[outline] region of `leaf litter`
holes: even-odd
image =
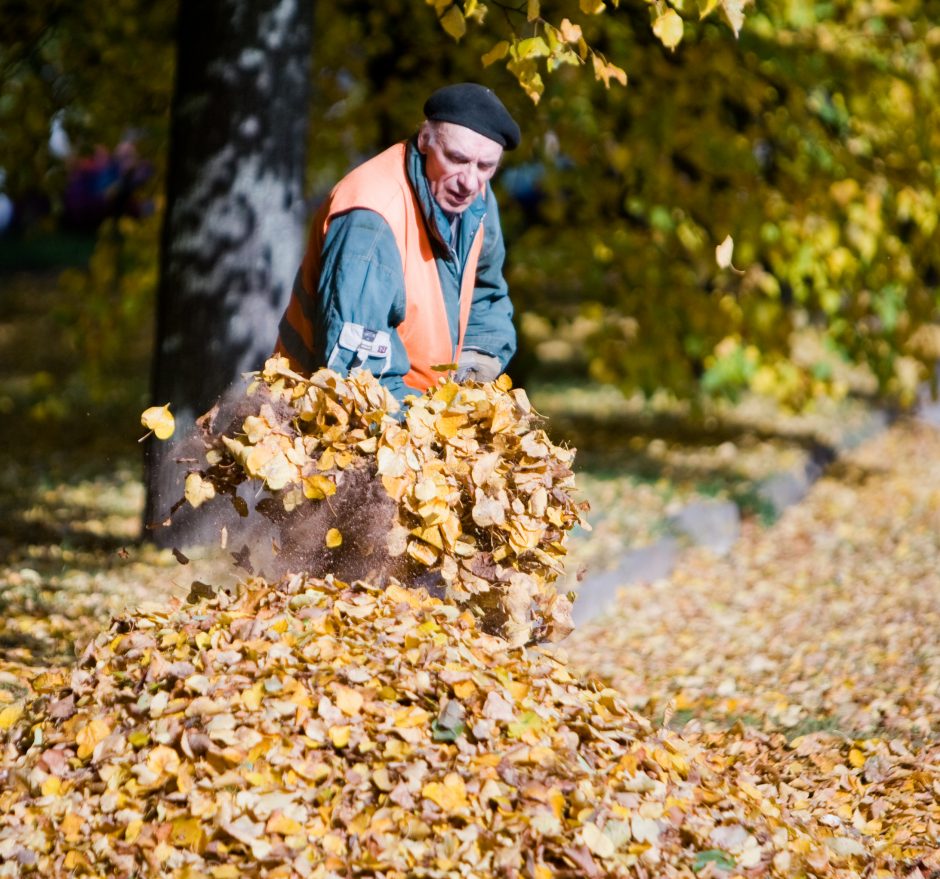
[[[748,527],[729,558],[717,559],[703,550],[686,555],[669,580],[633,585],[619,593],[617,614],[581,629],[565,643],[571,661],[617,689],[632,708],[651,718],[670,714],[686,741],[706,748],[719,771],[763,808],[776,811],[790,828],[801,827],[813,836],[813,847],[803,853],[809,875],[940,876],[940,650],[936,636],[940,619],[940,478],[935,463],[940,457],[940,433],[906,420],[844,458],[770,530]],[[794,860],[787,869],[802,876]]]
[[[24,675],[24,688],[0,690],[3,743],[0,794],[0,875],[351,876],[858,876],[929,876],[936,868],[937,753],[921,725],[930,718],[929,681],[915,680],[897,718],[907,733],[853,738],[837,732],[782,736],[775,732],[780,716],[768,714],[767,730],[717,724],[668,728],[672,710],[714,712],[715,702],[668,701],[677,667],[647,668],[649,689],[641,693],[614,666],[635,670],[654,629],[650,619],[628,647],[632,608],[608,630],[587,630],[566,643],[577,659],[485,632],[471,601],[462,608],[390,581],[388,588],[307,575],[270,583],[254,578],[229,593],[201,585],[188,598],[125,613],[93,640],[75,667],[53,667]],[[910,498],[902,491],[902,513],[936,511],[936,497]],[[581,644],[604,636],[615,659]],[[905,462],[930,449],[922,436],[916,449],[900,448]],[[724,644],[704,639],[699,664]],[[684,594],[696,592],[692,574],[679,582]],[[822,672],[804,690],[824,693]],[[927,485],[922,468],[905,486]],[[803,569],[804,594],[812,582],[812,564]],[[780,565],[804,557],[800,543]],[[623,697],[603,683],[607,678],[623,685]],[[843,643],[846,651],[865,647],[861,638]]]

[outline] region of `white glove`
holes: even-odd
[[[472,348],[464,348],[461,352],[458,362],[458,366],[455,376],[455,381],[459,382],[470,381],[485,382],[494,381],[502,371],[501,363],[498,358],[485,352]]]

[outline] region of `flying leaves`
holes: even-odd
[[[170,404],[148,407],[141,415],[141,422],[143,426],[154,433],[158,439],[165,440],[171,437],[175,430],[175,420],[170,410]]]
[[[556,592],[553,584],[563,569],[567,533],[581,523],[584,506],[574,499],[573,450],[553,445],[524,393],[503,377],[492,383],[455,383],[443,373],[437,386],[408,404],[401,419],[395,418],[396,402],[371,374],[359,370],[346,379],[325,368],[306,378],[291,372],[284,361],[273,357],[251,381],[237,421],[222,425],[216,412],[199,419],[206,448],[206,468],[187,475],[185,499],[194,507],[218,493],[240,502],[235,490],[246,479],[267,492],[285,512],[335,497],[342,501],[347,474],[364,470],[375,476],[394,505],[386,549],[405,566],[395,574],[406,582],[435,577],[448,597],[487,616],[489,626],[517,644],[564,637],[572,629],[569,598]],[[328,549],[340,547],[345,536],[332,527],[323,538]],[[298,541],[288,532],[284,544]]]

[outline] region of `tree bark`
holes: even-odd
[[[303,193],[309,99],[313,0],[186,0],[179,5],[176,83],[172,111],[166,209],[161,252],[152,389],[154,403],[170,403],[178,424],[172,442],[149,441],[147,452],[147,499],[144,524],[155,541],[163,545],[203,539],[179,521],[169,528],[154,528],[181,496],[186,468],[175,461],[186,452],[194,420],[237,382],[242,372],[259,368],[275,344],[277,325],[301,259],[306,215]]]

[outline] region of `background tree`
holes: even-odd
[[[176,87],[172,106],[166,213],[163,233],[152,386],[155,399],[173,401],[182,436],[242,371],[258,368],[273,348],[277,321],[285,306],[302,253],[305,220],[304,195],[312,6],[287,0],[191,0],[180,5],[177,32]],[[147,519],[153,523],[166,514],[166,501],[181,496],[182,480],[175,462],[177,443],[152,443],[149,450]]]

